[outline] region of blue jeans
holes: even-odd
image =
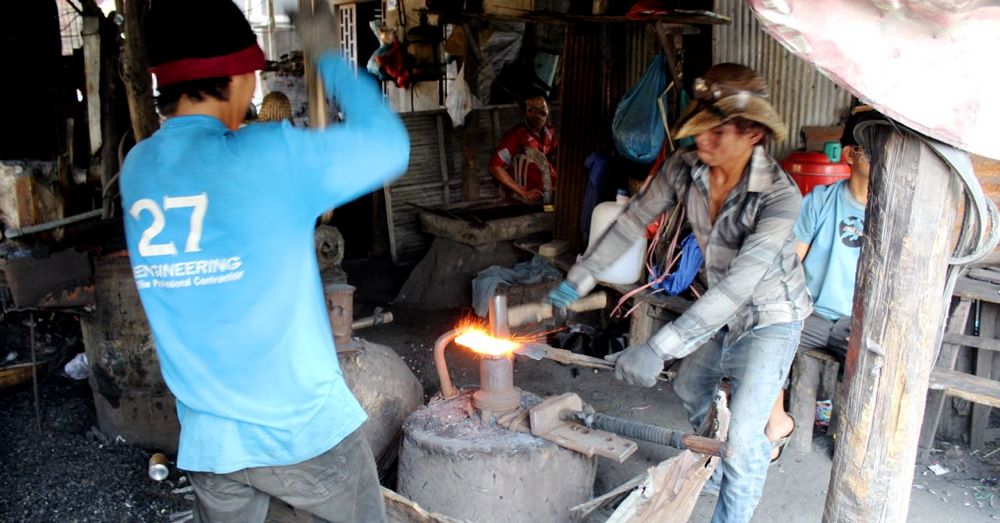
[[[723,340],[729,329],[724,328],[701,347],[683,360],[673,386],[688,412],[691,423],[697,428],[706,416],[722,378],[728,378],[732,388],[732,397],[729,406],[732,415],[728,436],[729,456],[720,462],[721,480],[718,502],[712,519],[713,523],[749,522],[762,494],[771,455],[771,445],[764,431],[778,393],[786,378],[796,351],[802,328],[802,321],[758,327],[727,346]]]

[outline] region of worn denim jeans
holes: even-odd
[[[722,342],[729,329],[724,328],[701,347],[683,360],[673,386],[688,412],[692,424],[697,428],[707,413],[721,380],[726,377],[731,383],[732,397],[730,402],[731,420],[728,436],[729,456],[721,461],[721,481],[718,501],[712,523],[730,523],[749,522],[762,494],[771,455],[771,445],[764,430],[778,393],[786,378],[796,351],[802,328],[801,321],[756,328],[728,346]]]
[[[286,466],[249,468],[226,474],[217,474],[205,472],[190,472],[189,477],[195,493],[194,523],[249,523],[264,522],[273,496],[304,512],[311,513],[315,522],[354,523],[377,523],[386,521],[385,508],[373,455],[359,428],[326,453],[301,463]]]

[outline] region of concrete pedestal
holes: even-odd
[[[597,461],[528,434],[514,432],[495,426],[483,426],[467,416],[471,396],[467,392],[452,400],[439,402],[417,411],[406,420],[398,474],[398,491],[425,509],[462,520],[480,522],[552,522],[573,521],[568,509],[591,498]],[[538,403],[538,398],[526,394],[523,402]]]

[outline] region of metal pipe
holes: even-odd
[[[339,348],[346,348],[352,346],[353,331],[352,327],[353,317],[353,298],[356,288],[350,285],[338,283],[324,285],[324,294],[335,345]]]
[[[37,225],[26,226],[22,228],[10,229],[6,231],[5,236],[12,239],[18,237],[36,233],[58,228],[67,225],[94,218],[102,217],[103,209],[97,209],[68,217]]]
[[[497,356],[499,357],[485,357],[480,360],[480,389],[473,394],[474,405],[482,411],[493,413],[504,413],[512,411],[520,405],[521,395],[521,390],[513,385],[513,361],[512,357]]]
[[[458,396],[458,391],[453,387],[444,354],[445,348],[458,336],[459,332],[456,328],[443,334],[436,340],[434,348],[434,358],[442,395],[446,399],[450,399]]]
[[[507,296],[503,294],[496,294],[489,303],[488,310],[488,317],[490,329],[492,336],[498,338],[506,338],[510,337],[507,301]]]
[[[520,406],[521,390],[513,385],[513,359],[511,354],[507,356],[488,357],[480,360],[480,390],[473,394],[474,405],[482,411],[495,412],[508,412]],[[507,302],[507,296],[503,294],[496,294],[489,303],[488,315],[491,334],[497,338],[510,338]]]

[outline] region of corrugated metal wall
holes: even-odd
[[[407,173],[384,190],[390,243],[390,254],[395,263],[417,262],[430,244],[430,237],[423,233],[419,220],[420,207],[437,207],[462,201],[461,170],[463,164],[461,135],[452,127],[450,118],[444,110],[400,113],[408,131],[411,141],[411,155]],[[495,200],[500,198],[500,188],[488,170],[488,162],[502,134],[520,122],[522,118],[519,108],[515,106],[499,106],[472,111],[466,118],[466,127],[481,131],[484,138],[475,150],[477,167],[480,171],[480,200]],[[553,104],[550,115],[553,121],[558,121],[559,105]]]
[[[838,86],[809,64],[796,57],[763,31],[758,21],[743,0],[718,0],[716,11],[733,19],[730,25],[713,27],[713,61],[741,63],[755,69],[767,79],[772,91],[773,103],[789,128],[790,138],[783,143],[771,145],[771,153],[777,158],[782,158],[791,150],[803,147],[800,136],[802,126],[822,126],[838,124],[850,106],[850,94]]]

